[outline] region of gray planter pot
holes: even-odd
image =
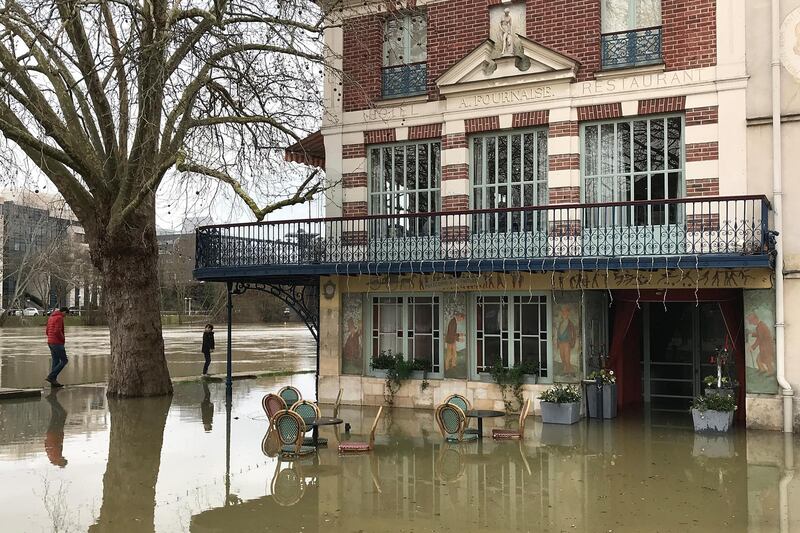
[[[579,402],[565,403],[560,403],[541,402],[541,415],[544,423],[565,424],[575,424],[580,418],[580,406]]]
[[[602,404],[603,411],[602,418],[606,419],[615,418],[617,414],[617,389],[616,384],[605,384],[602,389]],[[586,385],[586,395],[588,402],[588,416],[591,418],[600,418],[598,400],[598,390],[596,384]]]
[[[725,432],[729,430],[732,424],[734,411],[722,411],[708,410],[702,411],[692,408],[692,414],[695,432],[713,431],[716,432]]]

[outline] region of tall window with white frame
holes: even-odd
[[[684,191],[683,116],[659,116],[650,118],[600,123],[590,123],[582,126],[583,149],[583,195],[585,203],[624,202],[634,200],[659,200],[680,198]],[[620,208],[587,210],[584,223],[587,227],[610,226],[652,226],[678,224],[682,222],[682,210],[679,204],[656,204]]]
[[[471,141],[472,159],[472,198],[474,209],[491,209],[546,205],[548,201],[548,165],[547,130],[540,129],[530,131],[474,136]],[[542,231],[547,226],[544,212],[518,211],[511,213],[503,212],[480,215],[475,219],[476,231],[480,233],[494,233]]]
[[[421,12],[392,14],[386,19],[384,33],[382,85],[382,97],[387,98],[393,98],[425,94],[427,87],[427,19],[425,13]]]
[[[440,355],[439,297],[434,295],[415,295],[413,296],[373,296],[371,303],[372,307],[371,328],[371,358],[385,352],[403,355],[406,360],[423,362],[427,365],[428,371],[435,374],[441,372]]]
[[[375,228],[381,236],[399,237],[414,236],[429,236],[437,234],[437,222],[435,217],[408,217],[403,215],[438,211],[440,204],[440,141],[420,141],[412,143],[401,143],[369,148],[369,167],[370,171],[369,192],[370,199],[369,208],[370,214],[396,215],[396,218],[381,219],[380,228]]]
[[[662,62],[661,0],[602,0],[601,17],[601,61],[603,69],[625,68],[655,64]]]
[[[504,367],[509,368],[519,365],[529,368],[539,367],[539,377],[545,382],[551,379],[551,367],[548,330],[548,296],[541,294],[527,294],[523,295],[493,295],[477,296],[475,301],[476,331],[476,373],[489,372],[493,366],[499,363]]]

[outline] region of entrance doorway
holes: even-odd
[[[689,409],[693,398],[703,392],[703,380],[708,376],[716,376],[716,364],[711,361],[717,350],[726,346],[727,332],[723,315],[718,302],[669,302],[665,305],[661,302],[651,302],[643,306],[643,347],[641,360],[643,401],[651,410],[685,412]],[[737,377],[735,361],[732,356],[724,373],[731,378]]]

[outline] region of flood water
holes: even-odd
[[[459,446],[444,444],[429,411],[392,409],[378,426],[375,451],[367,455],[340,457],[335,446],[338,439],[356,438],[369,429],[375,408],[343,407],[339,416],[353,426],[350,435],[323,427],[330,446],[301,461],[280,461],[261,452],[267,423],[259,402],[264,394],[290,383],[313,397],[313,374],[235,382],[230,412],[226,408],[224,383],[178,382],[172,399],[108,400],[101,386],[69,387],[38,400],[0,403],[0,499],[2,503],[2,531],[179,532],[261,531],[292,532],[458,532],[511,531],[552,532],[745,532],[800,531],[800,481],[791,479],[791,466],[800,443],[777,433],[737,431],[727,436],[697,436],[688,427],[636,416],[565,426],[542,425],[538,419],[529,419],[524,443],[483,441]],[[780,498],[784,497],[788,508],[781,523]]]
[[[287,325],[235,325],[233,331],[233,372],[314,370],[316,344],[307,328],[303,324],[291,323]],[[50,356],[42,328],[28,327],[24,328],[0,328],[0,387],[17,388],[42,387],[50,366]],[[110,350],[108,329],[101,327],[67,327],[65,333],[69,363],[59,377],[59,381],[65,384],[95,383],[107,381],[108,357]],[[163,333],[169,369],[172,377],[196,376],[202,372],[204,360],[201,350],[203,325],[164,328]],[[225,325],[218,325],[215,334],[216,349],[212,354],[210,373],[225,373],[225,367],[227,334]]]

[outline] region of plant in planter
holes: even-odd
[[[710,359],[710,363],[716,364],[716,375],[711,375],[704,378],[705,390],[705,396],[718,395],[724,395],[734,397],[734,388],[739,384],[730,377],[728,368],[729,356],[727,348],[718,348],[715,354]]]
[[[588,416],[591,418],[603,418],[607,419],[614,418],[617,413],[617,400],[616,377],[613,370],[605,369],[591,372],[586,381],[587,386]],[[600,413],[600,405],[598,396],[602,396],[602,417]]]
[[[544,391],[539,397],[541,401],[541,411],[543,422],[547,423],[568,424],[572,424],[576,422],[580,419],[580,406],[581,394],[579,388],[573,385],[558,384]]]
[[[404,382],[412,377],[413,373],[419,371],[423,372],[423,379],[421,385],[421,391],[427,389],[429,385],[427,378],[427,373],[430,369],[430,363],[425,361],[420,360],[408,361],[404,358],[402,353],[394,353],[390,351],[383,351],[372,358],[370,365],[373,370],[381,370],[385,371],[385,384],[384,397],[387,405],[392,406],[394,402],[394,398]]]
[[[691,410],[695,431],[714,431],[723,432],[728,431],[732,424],[734,411],[737,409],[736,400],[731,396],[715,394],[710,396],[699,396],[694,399]]]
[[[495,382],[500,388],[502,397],[507,413],[512,413],[519,412],[524,402],[523,393],[523,386],[526,376],[534,376],[534,382],[539,370],[538,366],[530,362],[525,362],[516,365],[510,368],[503,366],[499,360],[491,369],[490,374]],[[516,400],[516,406],[513,404]]]

